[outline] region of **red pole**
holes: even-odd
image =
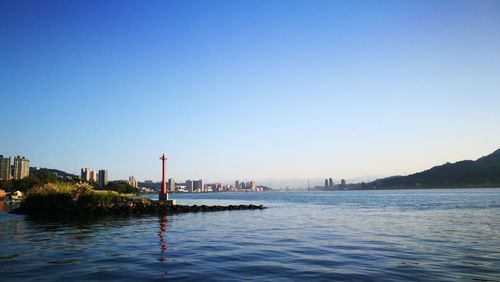
[[[161,191],[159,197],[160,200],[168,200],[168,196],[166,191],[165,174],[166,167],[165,166],[165,162],[167,159],[164,154],[160,158],[162,161],[162,180]]]

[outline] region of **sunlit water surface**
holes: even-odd
[[[415,281],[500,280],[500,189],[447,189],[442,190],[354,191],[286,193],[215,193],[211,194],[171,195],[180,204],[217,204],[221,205],[246,203],[265,204],[269,209],[183,214],[163,217],[155,216],[111,217],[89,219],[48,221],[0,212],[0,281],[153,281],[183,279],[210,281],[265,280],[269,281],[292,280],[298,281],[309,280],[397,281],[408,280]]]

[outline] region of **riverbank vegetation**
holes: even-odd
[[[125,196],[113,191],[99,191],[95,190],[87,183],[49,183],[34,188],[28,191],[25,199],[21,204],[20,209],[26,211],[48,213],[73,212],[103,205],[107,205],[121,203],[131,201],[131,197]]]

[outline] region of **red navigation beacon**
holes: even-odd
[[[160,158],[161,161],[162,159],[162,179],[161,190],[159,196],[159,200],[162,201],[168,201],[168,195],[166,190],[165,173],[166,167],[165,163],[168,158],[167,158],[164,153]]]

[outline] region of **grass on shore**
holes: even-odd
[[[49,209],[54,208],[58,209],[66,207],[71,208],[85,206],[108,205],[108,204],[121,203],[131,200],[131,197],[122,195],[113,191],[99,191],[93,190],[91,186],[85,183],[70,184],[66,183],[51,184],[51,183],[31,189],[27,194],[26,198],[22,203],[22,207],[27,208],[40,208]]]

